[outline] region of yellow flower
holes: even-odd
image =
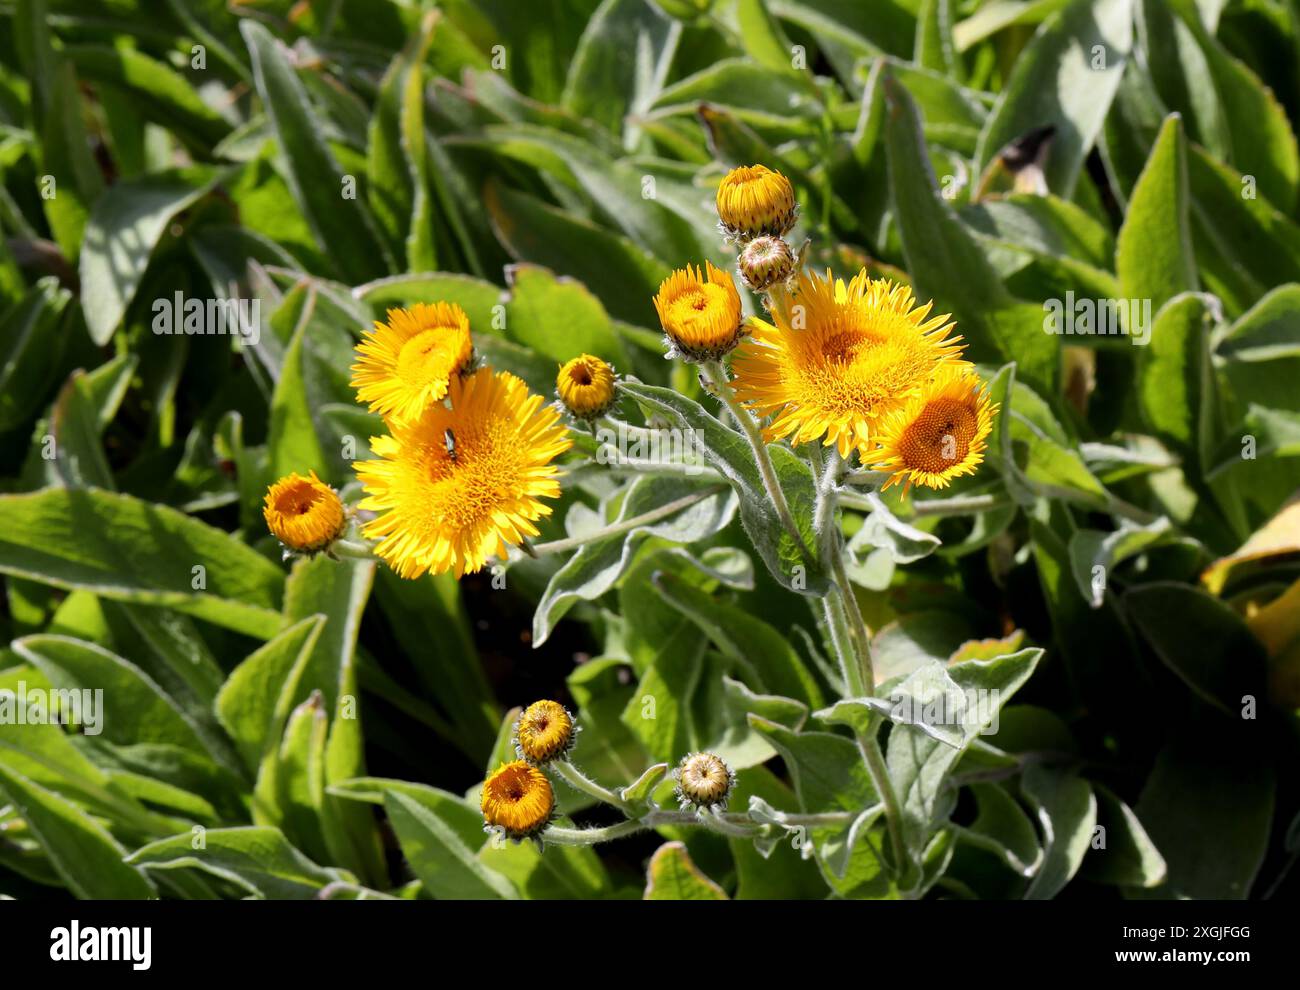
[[[905,482],[905,491],[915,484],[937,489],[946,487],[953,478],[973,474],[982,461],[996,405],[991,404],[987,389],[968,367],[944,367],[921,394],[913,398],[886,419],[877,437],[881,448],[867,458],[878,470],[892,473],[882,490],[900,482]]]
[[[739,294],[730,275],[707,262],[703,271],[690,265],[675,271],[662,282],[654,303],[670,346],[669,356],[676,354],[691,362],[716,360],[734,348],[741,336],[741,304]]]
[[[503,765],[485,780],[481,794],[481,808],[487,825],[503,829],[507,836],[513,839],[522,839],[538,834],[549,822],[555,807],[554,795],[550,782],[540,770],[523,761],[514,761]]]
[[[794,190],[785,176],[762,165],[736,167],[724,177],[717,190],[716,203],[722,229],[729,236],[743,240],[763,234],[780,237],[787,233],[795,224],[797,212]]]
[[[769,440],[790,437],[796,445],[821,438],[846,458],[854,447],[865,453],[882,417],[919,392],[939,366],[959,361],[960,337],[951,337],[947,315],[927,319],[932,303],[917,307],[909,288],[883,279],[871,280],[863,270],[847,284],[828,273],[824,276],[801,274],[792,293],[775,301],[772,324],[756,318],[750,320],[750,333],[732,361],[737,396],[762,416],[774,415],[764,434]]]
[[[684,757],[672,774],[677,782],[676,795],[683,810],[691,807],[724,810],[731,790],[735,782],[735,774],[721,758],[710,752],[698,752]]]
[[[564,706],[552,700],[541,700],[530,705],[521,714],[515,723],[514,730],[517,751],[522,758],[531,764],[540,765],[562,756],[572,747],[576,734],[576,728],[572,717]]]
[[[410,309],[389,309],[386,323],[375,322],[374,331],[368,331],[356,349],[360,360],[352,368],[352,383],[360,401],[368,404],[370,410],[393,420],[405,420],[417,417],[428,405],[442,400],[448,391],[449,380],[470,365],[472,349],[468,317],[460,306],[444,302],[429,305],[417,303]]]
[[[599,357],[583,354],[570,360],[560,368],[557,378],[557,392],[565,408],[574,416],[586,419],[594,419],[604,414],[614,403],[614,369]]]
[[[484,368],[465,378],[453,378],[450,389],[451,408],[441,403],[429,406],[417,420],[392,424],[393,435],[372,439],[371,446],[378,458],[353,465],[368,495],[357,507],[383,513],[365,526],[364,535],[379,540],[374,552],[404,578],[454,570],[456,576],[482,568],[490,556],[504,556],[507,547],[539,534],[534,522],[553,511],[539,499],[558,497],[560,490],[552,460],[572,445],[557,411],[512,374]]]
[[[312,471],[307,478],[294,473],[280,479],[269,487],[264,500],[264,517],[269,529],[288,550],[308,554],[325,549],[341,535],[346,525],[346,515],[340,497]]]

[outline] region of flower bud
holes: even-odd
[[[287,554],[313,555],[326,550],[343,534],[347,523],[347,514],[338,494],[312,471],[307,478],[293,473],[278,480],[268,488],[264,502],[264,518],[270,531],[284,547]]]
[[[747,287],[756,292],[764,292],[772,286],[789,278],[794,269],[795,260],[789,245],[781,238],[764,235],[751,240],[741,252],[738,265],[739,272]]]
[[[676,794],[680,807],[684,810],[694,807],[698,809],[725,810],[730,793],[735,783],[735,774],[720,757],[710,752],[701,752],[687,755],[673,772],[673,777],[677,782]]]
[[[741,301],[732,276],[707,262],[703,271],[691,266],[675,271],[663,281],[654,301],[669,347],[668,357],[679,356],[688,362],[697,363],[720,359],[738,344],[742,336]]]
[[[564,756],[572,746],[577,732],[573,717],[563,705],[551,700],[541,700],[530,705],[523,711],[514,724],[515,747],[520,758],[533,765],[541,765]]]
[[[784,175],[760,165],[735,167],[720,183],[716,196],[716,203],[721,228],[728,237],[745,242],[762,234],[781,238],[792,229],[797,219],[797,206],[792,185]]]
[[[517,841],[537,835],[549,824],[555,808],[554,794],[550,782],[542,771],[524,761],[514,761],[503,765],[485,780],[481,794],[481,808],[485,822],[485,829],[501,829],[507,837]]]
[[[600,358],[586,353],[570,360],[560,368],[557,378],[557,392],[564,407],[572,416],[592,421],[607,412],[614,402],[615,369]]]

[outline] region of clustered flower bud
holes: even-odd
[[[782,238],[765,235],[751,240],[744,248],[739,256],[738,269],[743,281],[750,290],[762,293],[775,285],[786,281],[794,271],[795,258],[788,244]]]
[[[710,752],[698,752],[685,756],[671,775],[677,783],[675,795],[683,811],[692,808],[720,812],[724,810],[736,780],[734,771],[718,756]]]

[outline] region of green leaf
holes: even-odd
[[[268,441],[269,475],[280,478],[292,472],[303,474],[316,469],[329,476],[326,466],[331,461],[324,448],[317,422],[319,405],[308,392],[306,340],[315,315],[317,295],[309,283],[302,282],[293,288],[277,311],[276,317],[291,320],[292,334],[281,364],[280,375],[270,400],[270,425]]]
[[[56,277],[47,277],[39,280],[16,305],[9,309],[0,320],[0,430],[10,430],[22,424],[34,414],[56,373],[63,346],[62,335],[57,332],[64,311],[72,295],[59,286]]]
[[[1245,696],[1263,697],[1264,651],[1239,614],[1227,604],[1198,588],[1169,581],[1156,581],[1133,587],[1123,598],[1124,609],[1155,650],[1157,656],[1201,698],[1235,719],[1239,714]]]
[[[884,897],[892,891],[882,863],[871,842],[863,841],[880,803],[855,743],[843,736],[820,732],[797,732],[757,715],[749,715],[750,724],[778,751],[789,771],[801,811],[812,814],[841,809],[859,816],[848,826],[817,826],[807,832],[825,879],[832,888],[848,896]]]
[[[123,744],[142,742],[172,744],[200,753],[209,752],[202,738],[203,730],[157,684],[135,665],[95,644],[64,636],[50,635],[33,635],[14,641],[13,646],[17,653],[40,670],[57,687],[62,689],[103,692],[100,713],[102,724],[96,727],[96,734],[103,732],[106,740]],[[131,713],[130,722],[114,717],[115,713]]]
[[[23,818],[65,884],[76,896],[86,899],[149,899],[157,897],[157,891],[141,872],[123,861],[127,851],[99,823],[64,798],[42,787],[0,762],[0,792]]]
[[[1167,866],[1164,859],[1133,810],[1107,788],[1099,784],[1093,786],[1098,803],[1099,828],[1103,829],[1105,844],[1099,847],[1095,846],[1084,860],[1081,875],[1092,881],[1126,887],[1152,888],[1161,884],[1167,876]]]
[[[735,488],[739,496],[741,520],[746,533],[775,578],[785,587],[811,596],[825,592],[829,581],[813,554],[816,541],[811,524],[815,487],[810,468],[787,448],[775,444],[767,447],[796,524],[801,527],[799,544],[785,530],[763,485],[753,454],[744,438],[691,400],[670,389],[625,381],[618,388],[679,429],[692,430],[702,456]]]
[[[902,798],[902,821],[908,846],[918,852],[924,849],[941,822],[935,820],[947,799],[949,771],[972,742],[997,719],[1000,709],[1031,675],[1043,651],[1039,649],[1027,649],[989,661],[971,660],[951,668],[948,674],[967,704],[947,713],[961,738],[957,745],[940,741],[919,726],[897,723],[890,732],[885,755],[890,775]]]
[[[433,809],[394,789],[387,793],[384,800],[385,809],[407,861],[427,892],[438,898],[466,900],[497,899],[517,899],[519,894],[508,879],[486,865],[455,830]]]
[[[1028,766],[1020,779],[1023,795],[1035,807],[1044,841],[1045,861],[1023,896],[1028,900],[1044,900],[1053,898],[1067,885],[1077,872],[1093,842],[1097,815],[1097,802],[1089,783],[1076,776],[1036,764]]]
[[[644,895],[644,900],[728,900],[727,895],[721,887],[701,872],[691,859],[683,842],[675,841],[662,844],[652,856],[647,867],[647,883]]]
[[[502,301],[503,292],[499,286],[468,275],[442,272],[434,273],[390,276],[356,286],[352,291],[353,297],[373,308],[377,316],[382,317],[385,310],[391,307],[403,307],[419,302],[429,304],[440,301],[456,303],[465,310],[475,335],[484,334],[490,329],[495,329],[494,310]]]
[[[668,267],[630,239],[590,223],[532,197],[490,180],[484,191],[484,201],[502,245],[517,259],[543,265],[581,280],[598,297],[612,316],[640,326],[655,326],[656,316],[652,301],[663,279],[671,273]]]
[[[74,63],[81,77],[120,91],[142,116],[166,129],[196,151],[207,153],[231,130],[230,124],[201,98],[196,87],[165,64],[120,41],[114,46],[91,44],[65,45],[61,54]]]
[[[965,838],[980,847],[993,852],[1013,871],[1024,877],[1032,877],[1043,864],[1044,855],[1033,827],[1024,810],[1005,789],[994,784],[978,783],[970,786],[977,803],[977,817],[968,830],[959,833],[959,838]]]
[[[670,573],[662,572],[651,578],[658,593],[704,632],[717,649],[748,673],[754,675],[753,688],[798,701],[811,708],[818,708],[823,700],[819,685],[796,650],[777,629],[740,608],[705,596]]]
[[[532,265],[516,265],[506,269],[509,291],[506,302],[506,333],[509,338],[559,362],[563,362],[580,353],[590,353],[616,363],[625,360],[623,347],[601,302],[582,284],[567,278],[558,278],[548,270]],[[555,327],[562,321],[565,332],[557,335]]]
[[[1044,168],[1049,189],[1065,198],[1071,197],[1085,157],[1099,133],[1119,83],[1132,45],[1133,0],[1075,0],[1044,23],[1028,46],[1022,50],[984,130],[976,157],[980,172],[989,166],[1004,146],[1042,125],[1056,126]]]
[[[1185,24],[1200,49],[1203,59],[1183,64],[1183,71],[1192,86],[1202,73],[1212,85],[1216,109],[1221,114],[1223,133],[1218,141],[1213,134],[1202,135],[1200,142],[1244,173],[1256,177],[1260,191],[1274,204],[1288,214],[1294,210],[1300,178],[1300,152],[1285,109],[1273,93],[1246,64],[1233,57],[1203,24],[1191,0],[1174,0],[1171,6],[1178,9],[1181,19],[1177,26],[1181,30]]]
[[[298,704],[314,690],[321,693],[330,724],[325,763],[326,782],[330,784],[364,774],[364,744],[358,707],[359,690],[356,667],[356,648],[362,616],[372,585],[376,566],[373,562],[331,560],[323,555],[297,561],[285,586],[285,621],[294,622],[323,613],[327,618],[296,683],[292,704]],[[374,820],[362,810],[329,797],[326,838],[333,860],[347,865],[364,880],[377,882],[384,872]]]
[[[104,181],[92,153],[83,115],[76,74],[70,61],[57,59],[51,89],[41,128],[41,166],[45,174],[40,177],[43,208],[54,236],[66,258],[75,259],[79,250],[83,249],[83,237],[88,236],[87,217],[103,193]]]
[[[298,682],[324,625],[325,615],[313,615],[285,629],[251,654],[231,673],[215,698],[215,710],[223,726],[236,745],[250,772],[255,772],[267,750],[277,743],[290,710],[299,693]]]
[[[250,54],[257,90],[275,133],[284,162],[284,175],[293,196],[311,227],[318,246],[331,259],[341,275],[350,282],[363,282],[395,267],[374,228],[373,221],[353,184],[352,196],[346,195],[345,173],[323,139],[322,126],[309,105],[305,89],[286,58],[279,41],[259,22],[244,18],[239,25]]]
[[[1116,567],[1127,560],[1169,541],[1173,529],[1167,518],[1162,517],[1148,526],[1141,526],[1124,521],[1117,530],[1108,533],[1096,530],[1082,529],[1075,531],[1070,538],[1068,549],[1072,572],[1080,592],[1093,608],[1100,608],[1111,575]]]
[[[1145,899],[1247,899],[1268,848],[1275,803],[1275,772],[1248,748],[1236,747],[1219,733],[1217,738],[1180,739],[1161,751],[1135,810],[1145,831],[1169,867],[1164,883],[1148,888],[1128,888],[1127,896]]]
[[[1186,141],[1180,118],[1171,114],[1165,121],[1144,168],[1133,190],[1117,242],[1116,263],[1122,297],[1129,300],[1151,300],[1152,311],[1158,311],[1179,292],[1196,291],[1199,285],[1189,223],[1189,193]]]
[[[652,105],[666,79],[682,30],[678,22],[665,18],[655,5],[639,0],[605,0],[588,21],[570,66],[561,105],[576,115],[596,121],[621,138],[626,149],[636,148],[639,137],[637,125],[626,118],[640,116]]]
[[[279,607],[284,579],[280,569],[233,536],[165,506],[150,504],[128,496],[94,490],[78,491],[51,489],[29,494],[0,495],[0,509],[9,524],[0,540],[0,571],[66,589],[86,588],[108,599],[163,605],[253,636],[268,637],[280,627]]]
[[[887,110],[885,131],[892,196],[904,255],[921,302],[931,297],[939,311],[951,310],[968,344],[971,360],[1004,363],[1015,360],[1025,378],[1053,395],[1059,372],[1059,345],[1057,337],[1044,332],[1043,308],[1014,300],[972,236],[943,199],[930,163],[917,109],[909,93],[888,75],[885,81]]]
[[[625,534],[586,541],[552,576],[533,614],[533,644],[540,645],[549,638],[556,624],[578,600],[595,600],[613,587],[630,566],[639,547],[649,538],[686,544],[707,538],[725,527],[735,515],[735,499],[720,491],[659,522],[639,526]],[[668,476],[639,476],[626,490],[616,493],[605,503],[600,514],[602,525],[614,525],[680,500],[703,494],[718,487],[716,482]],[[618,509],[611,517],[605,518],[615,503]]]
[[[127,862],[150,872],[181,869],[195,869],[234,884],[256,899],[302,900],[315,898],[323,887],[335,882],[348,882],[353,879],[344,871],[318,866],[291,845],[277,828],[246,826],[205,830],[201,835],[181,834],[145,845],[127,858]]]
[[[500,715],[499,707],[484,671],[462,602],[460,586],[452,574],[432,575],[413,580],[400,578],[387,567],[377,572],[376,597],[396,639],[415,668],[428,696],[435,699],[455,729],[454,742],[477,763],[481,763],[491,749]]]

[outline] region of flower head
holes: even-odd
[[[762,292],[779,282],[785,281],[793,273],[795,260],[789,245],[780,237],[762,236],[750,241],[741,252],[738,263],[738,270],[747,287],[756,292]]]
[[[463,379],[451,380],[450,408],[441,403],[430,406],[414,421],[392,424],[393,435],[371,439],[377,459],[353,465],[368,495],[357,507],[382,513],[364,527],[364,535],[379,540],[374,552],[403,577],[417,577],[428,571],[462,574],[480,569],[490,557],[505,555],[507,547],[539,534],[534,522],[553,511],[539,499],[558,497],[560,490],[552,460],[572,445],[557,411],[513,375],[484,368]]]
[[[450,380],[470,365],[472,349],[468,317],[460,306],[444,302],[430,304],[417,303],[408,309],[389,309],[386,323],[377,322],[357,346],[358,363],[352,366],[352,383],[360,401],[368,404],[371,411],[395,421],[416,418],[428,405],[442,400],[448,391]]]
[[[731,791],[735,783],[735,774],[721,758],[710,752],[698,752],[684,757],[672,774],[677,783],[676,796],[683,811],[690,807],[724,810]]]
[[[927,319],[932,304],[916,305],[910,289],[884,279],[872,280],[863,270],[847,284],[828,273],[824,276],[801,274],[791,294],[775,301],[773,325],[757,318],[750,320],[750,332],[731,363],[738,397],[761,415],[774,417],[765,432],[769,440],[790,437],[797,444],[822,438],[846,457],[854,447],[865,453],[884,416],[918,393],[941,365],[959,362],[960,337],[951,337],[947,315]]]
[[[676,353],[691,363],[716,360],[734,348],[741,336],[741,301],[732,277],[706,261],[704,271],[690,266],[675,271],[662,282],[654,303],[670,346],[669,357]]]
[[[307,478],[293,473],[276,481],[267,491],[264,502],[264,518],[269,529],[289,552],[312,554],[325,549],[341,535],[346,526],[346,513],[338,494],[312,471]]]
[[[550,821],[555,807],[554,793],[549,780],[540,770],[524,761],[514,761],[502,765],[484,781],[481,793],[481,808],[487,827],[502,829],[509,838],[518,840],[534,836],[544,829]]]
[[[876,438],[881,447],[867,458],[878,470],[890,472],[891,476],[882,488],[905,482],[905,491],[915,484],[937,489],[946,487],[953,478],[974,473],[982,461],[996,406],[991,403],[987,389],[967,366],[943,367],[924,390],[886,418]]]
[[[577,729],[572,716],[564,706],[552,700],[541,700],[529,705],[520,715],[514,725],[516,750],[520,757],[531,764],[540,765],[564,756],[571,747],[576,737]]]
[[[722,229],[730,237],[747,240],[758,235],[783,236],[794,226],[797,216],[797,206],[792,185],[784,175],[760,165],[736,167],[724,177],[717,190],[716,203]]]
[[[575,417],[591,420],[603,415],[614,403],[614,369],[600,358],[587,354],[582,354],[561,366],[557,378],[557,392],[564,407]]]

